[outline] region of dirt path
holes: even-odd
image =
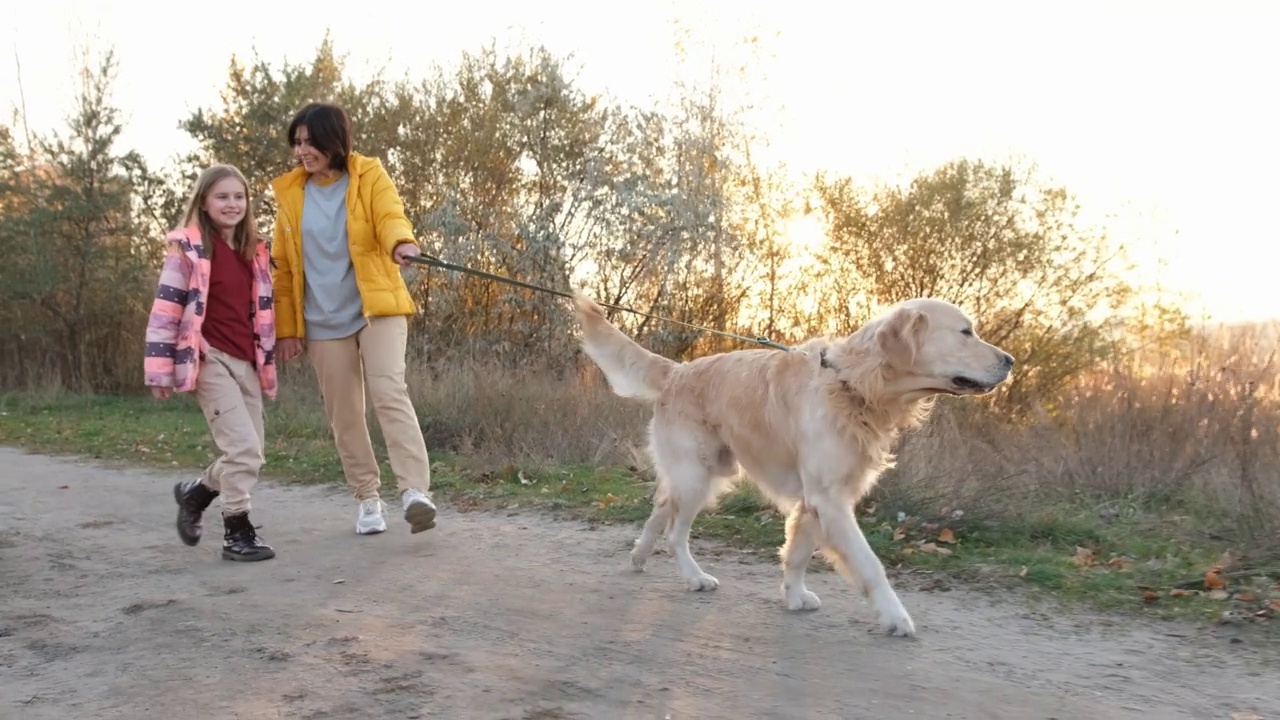
[[[171,474],[122,470],[0,449],[0,717],[11,718],[625,718],[1229,718],[1232,711],[1280,709],[1280,666],[1248,637],[1232,644],[1229,630],[1140,623],[1097,617],[1052,618],[966,592],[902,593],[922,632],[916,641],[881,637],[870,612],[833,574],[817,574],[812,585],[825,601],[817,613],[789,614],[779,603],[776,568],[702,550],[706,568],[723,581],[715,594],[687,594],[664,553],[639,576],[625,569],[632,528],[592,530],[535,516],[442,513],[439,529],[412,537],[398,517],[384,536],[354,536],[351,504],[337,488],[261,487],[255,517],[280,557],[249,566],[219,560],[215,536],[197,548],[181,546],[172,528]]]

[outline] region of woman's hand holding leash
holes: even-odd
[[[402,242],[395,247],[393,251],[393,259],[402,267],[408,267],[412,261],[410,258],[416,257],[421,255],[421,250],[416,244],[409,242]]]

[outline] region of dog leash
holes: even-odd
[[[509,277],[448,262],[427,254],[409,257],[408,261],[449,271],[458,272],[534,291],[571,299],[575,296],[569,292],[525,282]],[[601,306],[688,328],[779,350],[790,351],[795,348],[773,341],[765,336],[751,337],[697,325],[606,302],[598,302]]]

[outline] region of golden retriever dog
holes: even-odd
[[[927,297],[900,303],[847,337],[812,339],[792,351],[763,349],[733,351],[678,363],[648,351],[612,325],[599,305],[579,291],[574,298],[584,351],[601,370],[615,394],[653,402],[649,447],[657,477],[654,507],[630,555],[633,568],[641,571],[663,529],[678,569],[690,591],[716,590],[719,580],[703,571],[690,552],[688,538],[693,519],[744,473],[787,518],[781,555],[783,597],[789,610],[815,610],[821,601],[805,584],[805,570],[815,550],[821,549],[846,578],[869,599],[886,634],[912,636],[916,628],[857,523],[853,507],[893,462],[892,445],[899,433],[923,423],[937,395],[985,395],[1007,379],[1015,361],[1009,354],[977,337],[973,322],[955,305]]]

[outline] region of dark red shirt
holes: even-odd
[[[252,262],[245,258],[219,236],[212,242],[211,277],[202,330],[205,339],[211,346],[232,356],[251,363],[255,362],[255,342],[253,324],[253,273]]]

